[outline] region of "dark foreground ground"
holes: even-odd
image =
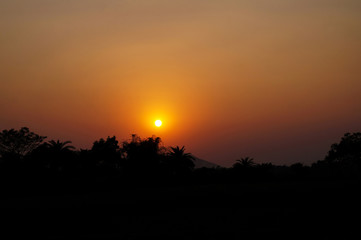
[[[329,239],[333,238],[344,239],[361,239],[360,210],[361,206],[359,185],[332,181],[294,182],[254,183],[165,187],[135,187],[131,188],[121,187],[112,191],[94,191],[90,193],[54,194],[36,194],[28,195],[10,194],[2,195],[0,201],[0,239],[17,238],[27,239],[31,237],[54,239],[67,239],[74,237],[82,239],[266,239],[273,237],[280,239]]]

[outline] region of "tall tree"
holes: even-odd
[[[123,142],[121,150],[123,158],[125,161],[125,165],[128,176],[131,181],[138,181],[149,184],[152,181],[157,181],[161,179],[162,172],[162,162],[164,158],[164,149],[161,145],[161,138],[153,136],[148,138],[142,139],[133,134],[131,141],[127,141]]]
[[[240,167],[245,168],[249,168],[255,166],[255,164],[253,160],[253,158],[247,157],[243,158],[241,158],[235,161],[237,162],[232,166],[235,168]]]
[[[169,152],[168,153],[168,162],[171,169],[175,174],[184,174],[188,173],[192,170],[193,170],[195,166],[194,161],[195,160],[194,156],[190,153],[186,153],[185,151],[185,147],[183,145],[181,148],[177,146],[175,147],[171,147]]]
[[[70,145],[69,144],[73,143],[70,141],[61,142],[58,140],[56,141],[52,140],[47,143],[46,142],[47,147],[53,151],[54,152],[60,153],[67,152],[74,150],[75,148],[74,146]]]
[[[8,130],[3,130],[0,134],[0,157],[5,157],[22,158],[31,152],[39,146],[43,141],[47,137],[41,136],[32,132],[27,127],[23,127],[19,130],[12,129]]]
[[[75,155],[74,151],[75,147],[71,145],[71,141],[66,141],[62,142],[58,140],[51,140],[38,148],[34,155],[34,158],[42,162],[42,164],[53,170],[61,172],[65,170],[74,169],[75,167],[75,163],[74,159]]]
[[[360,131],[355,133],[345,133],[340,142],[332,145],[330,150],[324,160],[320,162],[314,166],[320,166],[325,165],[326,168],[331,168],[333,172],[332,174],[340,174],[344,176],[352,177],[356,177],[360,178],[361,168],[361,135]],[[326,164],[322,164],[323,161]]]
[[[105,167],[110,168],[118,168],[120,165],[121,157],[120,148],[117,141],[115,136],[111,137],[108,136],[106,140],[102,138],[99,140],[94,142],[92,148],[90,152],[94,161],[96,162],[96,165]]]
[[[159,164],[159,157],[161,153],[162,149],[160,145],[161,141],[160,137],[155,137],[155,136],[144,139],[140,138],[133,134],[132,140],[123,142],[121,151],[124,157],[131,165],[139,167],[152,167]]]
[[[355,133],[348,133],[344,134],[344,135],[339,143],[336,143],[332,145],[330,150],[325,158],[326,161],[330,163],[346,163],[346,162],[350,163],[359,164],[361,163],[361,132],[357,132]]]

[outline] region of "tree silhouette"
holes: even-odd
[[[134,134],[131,141],[127,141],[123,142],[121,150],[124,159],[126,164],[126,171],[131,181],[137,182],[148,183],[152,180],[156,181],[160,179],[163,171],[161,162],[162,163],[164,159],[164,149],[161,145],[161,138],[153,136],[145,139],[142,139]]]
[[[130,142],[126,141],[124,142],[121,150],[123,155],[128,162],[132,162],[132,164],[139,165],[148,166],[155,165],[159,164],[159,156],[162,150],[160,146],[161,140],[159,137],[150,137],[143,140],[137,136],[133,136],[132,140]]]
[[[43,143],[45,137],[35,134],[24,127],[19,130],[10,129],[0,132],[0,177],[5,182],[16,181],[20,184],[27,182],[31,183],[32,178],[34,186],[41,182],[48,182],[50,187],[52,181],[61,184],[65,182],[82,181],[95,184],[101,182],[103,187],[111,182],[115,184],[121,179],[128,183],[144,184],[163,183],[185,183],[189,181],[212,182],[231,182],[240,180],[265,181],[272,179],[324,179],[346,177],[356,179],[361,177],[361,132],[346,133],[339,143],[332,144],[331,148],[324,160],[314,163],[311,168],[300,163],[296,163],[289,166],[275,166],[270,163],[256,164],[251,157],[243,157],[236,160],[232,168],[216,169],[210,169],[204,168],[193,171],[195,167],[195,158],[191,153],[187,153],[184,146],[164,147],[160,138],[154,136],[143,139],[134,134],[131,140],[123,142],[120,146],[115,136],[100,139],[94,142],[92,148],[88,150],[75,151],[75,147],[71,145],[71,141],[52,140]]]
[[[95,152],[108,153],[114,153],[118,151],[120,147],[119,146],[115,136],[111,137],[108,136],[106,140],[105,141],[102,137],[100,140],[94,142],[92,147],[91,151]]]
[[[339,143],[332,144],[331,148],[330,150],[325,158],[326,161],[330,163],[346,163],[346,162],[358,164],[361,162],[361,132],[357,132],[352,134],[348,133],[344,134],[344,135]]]
[[[233,167],[231,173],[234,173],[234,176],[232,176],[236,179],[240,179],[245,180],[254,179],[256,176],[257,178],[256,173],[258,169],[255,168],[256,164],[253,162],[253,158],[248,157],[242,158],[241,158],[235,161],[237,162],[233,164]]]
[[[0,134],[0,157],[5,158],[5,157],[16,158],[20,159],[27,155],[39,146],[43,141],[47,137],[41,136],[32,132],[27,127],[23,127],[19,130],[12,129],[8,130],[3,130]]]
[[[241,158],[235,161],[237,162],[232,166],[235,168],[241,167],[242,168],[248,168],[252,167],[256,165],[253,160],[253,158],[247,157],[243,158]]]
[[[47,147],[53,151],[54,152],[60,154],[66,152],[68,152],[75,149],[75,147],[67,144],[71,144],[73,142],[69,141],[61,142],[58,140],[56,141],[52,140],[47,143],[46,142]]]
[[[106,140],[102,138],[99,140],[94,142],[90,152],[92,159],[93,162],[98,166],[109,169],[113,168],[114,169],[119,168],[121,164],[121,157],[120,146],[119,146],[115,136],[111,137],[108,136]]]
[[[46,167],[59,172],[70,169],[75,168],[74,157],[74,151],[75,147],[71,145],[71,141],[66,141],[62,142],[58,140],[51,140],[45,143],[41,146],[39,148],[36,152],[36,158],[41,159],[43,163]]]
[[[348,133],[344,134],[344,135],[339,143],[332,144],[331,148],[323,161],[319,161],[312,166],[315,168],[319,168],[328,169],[333,175],[338,174],[349,177],[353,176],[360,177],[361,167],[361,135],[360,131],[355,133]]]
[[[168,163],[171,170],[175,175],[184,174],[186,174],[193,170],[195,166],[194,162],[195,158],[193,157],[191,153],[187,153],[185,152],[185,148],[184,146],[180,148],[181,147],[178,146],[174,147],[170,147],[170,149],[167,156],[168,156]]]

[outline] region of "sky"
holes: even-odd
[[[144,138],[154,135],[162,138],[164,146],[185,146],[187,151],[202,159],[228,167],[241,157],[252,157],[256,163],[292,164],[298,162],[310,164],[325,157],[332,143],[338,142],[344,133],[361,131],[361,1],[355,0],[125,0],[0,0],[0,130],[28,126],[33,131],[50,139],[71,140],[76,148],[90,148],[95,140],[115,135],[119,141],[129,140],[134,133]],[[164,123],[159,129],[153,125],[158,118]]]

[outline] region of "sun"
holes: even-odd
[[[161,127],[162,125],[162,121],[160,120],[156,120],[155,123],[156,128],[157,127]]]

